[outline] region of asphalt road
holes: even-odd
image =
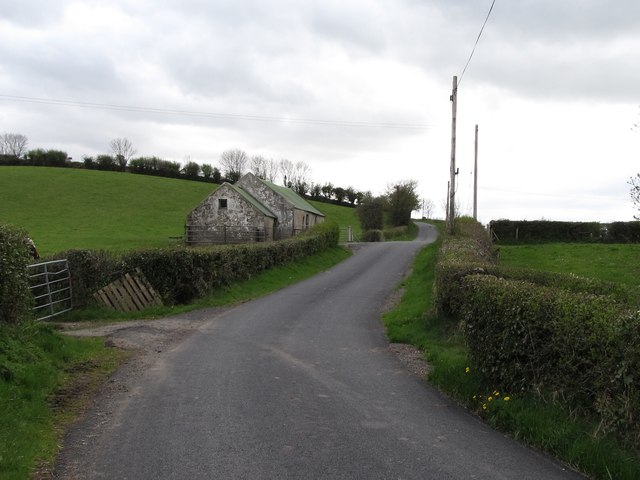
[[[423,225],[417,242],[390,242],[363,246],[353,257],[327,272],[269,296],[212,316],[203,326],[140,375],[133,390],[121,395],[116,408],[100,425],[82,436],[82,423],[76,428],[77,441],[63,452],[55,474],[61,478],[164,479],[562,479],[582,478],[547,458],[494,431],[437,392],[424,381],[408,372],[388,350],[379,314],[385,299],[402,278],[419,248],[435,238],[435,229]]]

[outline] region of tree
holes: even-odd
[[[355,206],[356,200],[358,199],[358,195],[354,188],[350,186],[345,190],[345,191],[347,199],[352,206]]]
[[[336,187],[333,191],[334,195],[336,199],[339,203],[343,203],[343,202],[346,197],[346,191],[344,188],[340,187]]]
[[[433,201],[429,199],[423,199],[422,202],[422,214],[423,218],[430,219],[432,219],[435,206]]]
[[[315,199],[316,199],[320,198],[322,193],[321,186],[318,184],[313,184],[310,190],[310,195]]]
[[[280,168],[278,162],[271,158],[266,161],[265,168],[265,179],[272,183],[276,182],[279,174]]]
[[[113,155],[118,166],[120,170],[124,171],[129,161],[137,152],[132,143],[128,138],[124,137],[112,139],[109,143],[110,150]]]
[[[373,197],[370,193],[366,193],[356,209],[356,212],[360,221],[363,231],[374,230],[382,230],[383,226],[384,210],[386,201],[384,197]]]
[[[250,160],[250,169],[254,175],[262,179],[266,179],[267,175],[266,168],[267,160],[264,156],[260,155],[253,155]]]
[[[232,183],[237,182],[245,172],[248,160],[247,154],[242,149],[230,149],[222,152],[220,159],[220,163],[226,179],[227,180]]]
[[[279,163],[279,170],[283,177],[283,185],[289,188],[293,187],[293,183],[292,179],[294,175],[295,166],[292,161],[282,158]]]
[[[211,165],[207,164],[202,164],[200,168],[203,175],[204,179],[208,181],[212,179],[211,178],[213,174],[213,168]]]
[[[420,200],[418,194],[416,193],[417,181],[413,180],[404,180],[388,186],[386,195],[390,213],[391,221],[394,226],[400,226],[409,225],[412,211],[416,210],[420,208]]]
[[[327,183],[321,187],[321,189],[323,196],[327,199],[331,199],[334,193],[334,188],[333,184],[329,183]]]
[[[199,175],[201,168],[199,164],[195,162],[191,161],[188,161],[183,168],[183,172],[185,176],[186,177],[192,179],[197,179]]]
[[[6,155],[10,155],[19,158],[26,152],[28,141],[27,137],[21,134],[8,133],[4,133],[0,138],[0,154]]]
[[[638,215],[634,215],[634,219],[640,220],[640,172],[635,177],[631,177],[628,184],[632,187],[630,193],[633,205],[637,209],[639,213]]]

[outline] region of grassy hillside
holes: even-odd
[[[546,244],[511,246],[500,246],[501,264],[510,266],[530,268],[540,270],[574,274],[586,277],[635,286],[640,285],[640,244],[586,244],[552,243]]]
[[[328,220],[336,222],[342,228],[352,227],[354,235],[357,239],[360,235],[361,231],[360,223],[356,215],[356,210],[353,208],[340,206],[322,202],[310,201],[311,204],[320,211],[325,214]]]
[[[166,246],[172,242],[171,237],[182,236],[186,215],[217,187],[212,184],[115,172],[37,167],[6,167],[0,167],[0,223],[8,223],[26,228],[35,242],[41,254],[46,255],[73,248],[93,248],[120,251],[141,247]],[[353,209],[321,203],[312,202],[317,208],[342,226],[359,226]]]

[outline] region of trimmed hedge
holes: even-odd
[[[610,243],[640,243],[640,221],[635,221],[631,222],[614,222],[609,225],[607,231],[606,241]]]
[[[485,232],[468,224],[462,226],[459,236],[451,236],[444,239],[436,269],[435,302],[438,313],[461,322],[474,369],[481,373],[486,387],[514,392],[529,391],[551,399],[559,399],[573,410],[596,414],[601,421],[600,432],[615,431],[634,442],[640,440],[640,355],[640,289],[571,275],[500,267],[492,256],[492,250]]]
[[[544,220],[530,221],[495,220],[490,222],[490,227],[493,239],[498,243],[504,244],[523,243],[568,242],[597,242],[603,239],[605,232],[602,225],[597,222],[571,222],[549,221]]]
[[[92,294],[125,273],[139,268],[153,287],[161,296],[165,304],[186,303],[206,295],[230,283],[247,278],[272,267],[286,264],[338,245],[339,228],[335,223],[324,223],[316,226],[304,235],[282,241],[250,244],[201,247],[190,247],[180,246],[168,248],[138,250],[129,252],[117,257],[102,251],[76,250],[60,253],[60,257],[69,259],[75,306],[85,306],[92,302]]]
[[[383,230],[375,229],[367,230],[361,233],[361,241],[366,242],[381,242],[385,241],[385,236]]]
[[[597,222],[570,222],[548,221],[543,220],[535,221],[494,220],[490,222],[490,228],[492,239],[499,244],[520,244],[558,242],[575,242],[590,243],[594,242],[613,243],[640,243],[640,221],[624,222],[614,222],[610,224],[601,224]]]
[[[17,324],[32,318],[33,298],[31,294],[27,266],[31,260],[28,247],[24,241],[28,234],[25,230],[6,225],[0,225],[0,324]]]
[[[531,391],[553,398],[560,398],[573,409],[598,415],[601,419],[602,432],[614,430],[622,433],[630,431],[640,434],[640,375],[640,311],[630,309],[610,296],[571,292],[567,290],[540,286],[527,282],[503,279],[488,275],[469,275],[462,281],[465,294],[463,321],[465,336],[472,362],[488,384],[509,392]]]

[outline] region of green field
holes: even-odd
[[[552,243],[545,244],[510,246],[500,246],[500,264],[507,266],[530,268],[546,271],[565,273],[571,273],[581,276],[634,286],[640,285],[640,244],[597,244]]]
[[[42,256],[69,249],[87,248],[120,251],[136,248],[166,246],[176,241],[175,237],[183,235],[186,215],[217,187],[212,184],[115,172],[39,167],[6,167],[0,167],[0,223],[6,223],[25,228],[35,242]],[[352,225],[359,228],[354,209],[316,202],[311,203],[341,226]]]

